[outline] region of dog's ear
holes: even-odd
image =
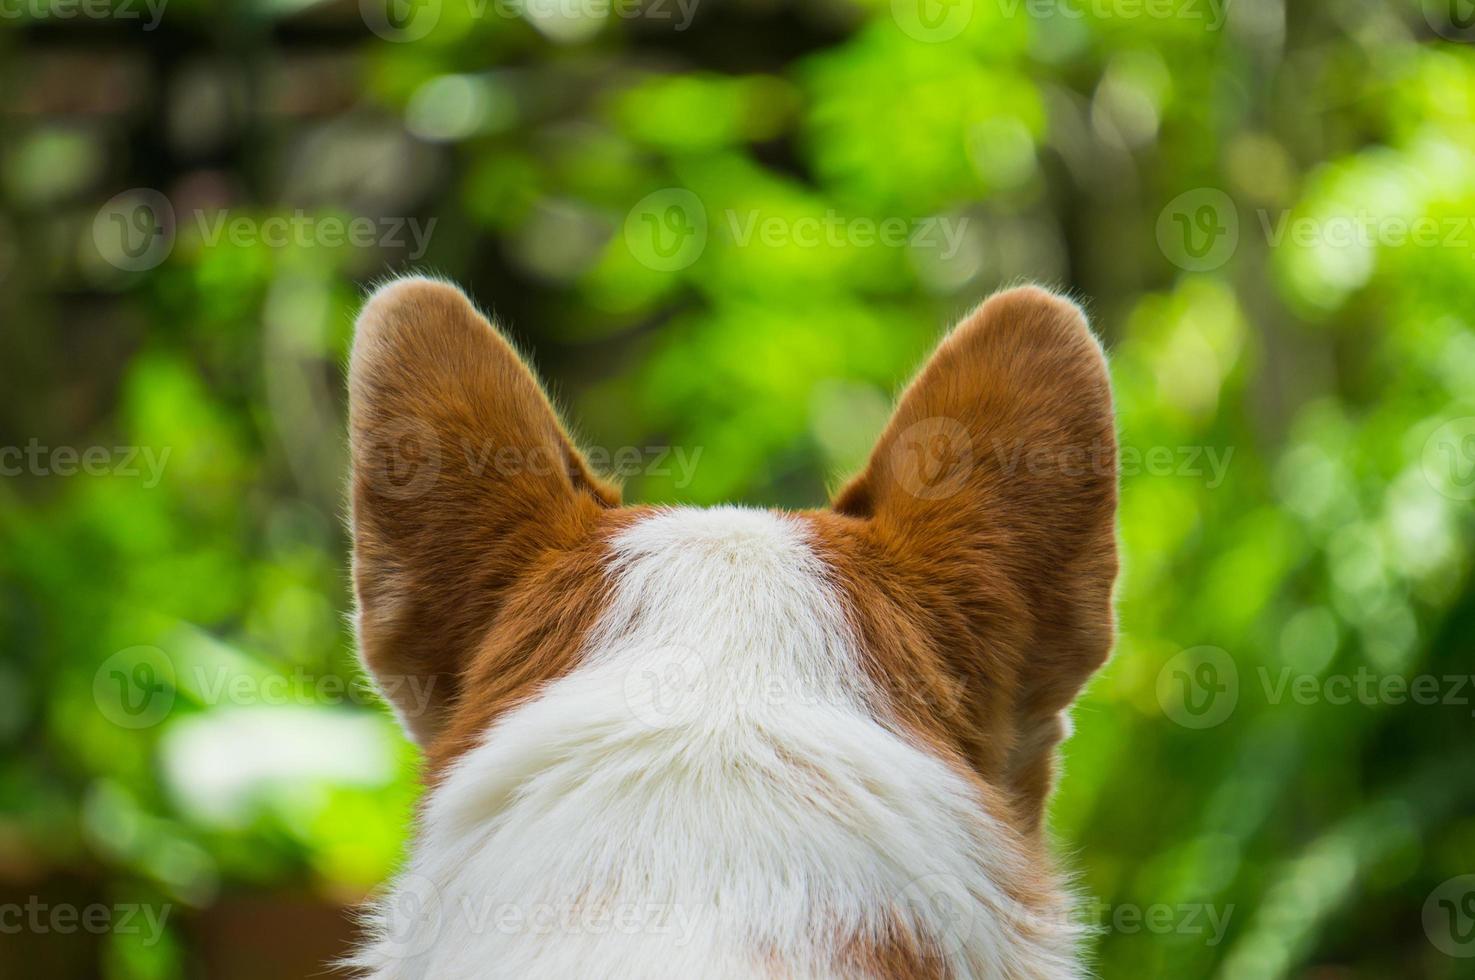
[[[455,286],[427,279],[409,277],[377,290],[358,316],[349,370],[349,412],[352,465],[352,521],[358,634],[361,656],[411,736],[422,745],[430,743],[458,694],[459,677],[511,585],[548,549],[569,547],[584,539],[602,509],[618,505],[618,493],[595,476],[572,444],[536,379],[511,346]]]
[[[1117,481],[1113,411],[1105,357],[1078,306],[1040,288],[1024,287],[994,295],[949,334],[903,395],[864,472],[840,491],[834,509],[862,520],[915,587],[902,600],[921,610],[931,644],[976,703],[963,709],[1012,712],[1003,776],[1028,804],[1042,803],[1049,787],[1052,751],[1062,734],[1061,712],[1109,653],[1114,631],[1111,597],[1117,566],[1115,528]]]

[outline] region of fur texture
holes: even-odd
[[[388,893],[356,965],[374,978],[564,977],[1075,977],[1069,909],[1051,871],[1041,826],[1064,709],[1110,649],[1114,557],[1115,449],[1105,361],[1076,306],[1037,288],[996,295],[953,332],[904,395],[868,466],[826,510],[798,514],[629,508],[585,466],[526,366],[453,286],[407,279],[378,291],[361,315],[351,369],[355,568],[363,658],[427,753],[429,790],[407,871]],[[435,683],[433,698],[395,696],[415,681]]]

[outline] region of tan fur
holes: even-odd
[[[811,516],[848,597],[872,672],[908,725],[963,755],[989,784],[1013,795],[1020,830],[1037,830],[1051,783],[1053,750],[1062,734],[1058,716],[1110,652],[1114,629],[1111,595],[1117,569],[1115,537],[1116,453],[1109,381],[1103,355],[1077,306],[1041,289],[1026,287],[993,296],[948,336],[903,396],[865,471],[841,491],[831,512]]]
[[[542,390],[514,350],[454,286],[429,280],[408,278],[377,292],[359,316],[350,367],[350,421],[353,468],[354,581],[358,603],[360,648],[366,664],[391,694],[411,679],[431,685],[428,709],[399,698],[405,721],[422,744],[431,744],[464,692],[467,669],[493,627],[532,575],[555,579],[564,553],[588,545],[619,499],[615,490],[595,477],[571,443]],[[592,564],[580,588],[566,580],[570,597],[538,610],[538,619],[557,624],[566,601],[588,614],[586,594],[594,583]],[[535,645],[528,645],[524,673],[547,676],[569,665],[534,659]],[[543,627],[520,623],[508,629],[526,639]]]
[[[1001,884],[1023,911],[1017,929],[1061,910],[1041,829],[1062,712],[1109,653],[1113,632],[1111,594],[1117,568],[1115,540],[1116,458],[1110,390],[1103,356],[1078,307],[1042,289],[1022,288],[995,295],[950,334],[904,394],[866,469],[840,492],[831,509],[803,514],[846,602],[871,678],[887,696],[891,720],[970,777],[984,805],[1016,832],[1018,848],[1039,873]],[[377,293],[359,319],[350,377],[356,586],[362,656],[383,684],[407,677],[435,682],[430,708],[405,720],[426,750],[432,778],[471,746],[497,716],[571,669],[606,600],[605,562],[610,535],[641,515],[589,471],[530,372],[508,344],[453,286],[407,279]],[[858,976],[942,980],[946,961],[916,936],[844,937],[845,960]],[[506,472],[494,460],[506,448],[519,460],[543,456],[553,465]],[[420,460],[431,477],[402,479],[406,461]]]

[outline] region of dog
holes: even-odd
[[[516,978],[1062,978],[1084,975],[1069,891],[1049,856],[1043,819],[1070,704],[1113,646],[1117,475],[1112,397],[1104,352],[1074,302],[1039,287],[1018,287],[989,297],[945,337],[901,396],[865,467],[821,510],[627,506],[583,458],[524,359],[454,284],[418,277],[391,282],[371,294],[357,320],[349,368],[353,564],[361,658],[425,757],[427,789],[404,870],[378,903],[350,966],[373,980]]]

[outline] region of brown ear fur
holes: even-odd
[[[596,478],[571,442],[537,381],[509,344],[453,285],[412,277],[384,286],[371,297],[358,318],[349,372],[349,404],[353,486],[354,575],[361,655],[413,737],[427,745],[443,724],[467,663],[497,616],[510,587],[549,549],[571,549],[587,538],[604,509],[618,504],[618,492]]]
[[[821,540],[835,553],[876,672],[906,720],[963,754],[989,782],[1014,793],[1027,826],[1038,822],[1052,779],[1053,749],[1062,736],[1060,714],[1108,654],[1113,638],[1112,590],[1117,570],[1115,519],[1117,484],[1113,413],[1105,358],[1077,306],[1045,290],[1027,286],[994,295],[950,333],[902,397],[864,472],[844,488],[833,504],[838,517],[820,523]]]

